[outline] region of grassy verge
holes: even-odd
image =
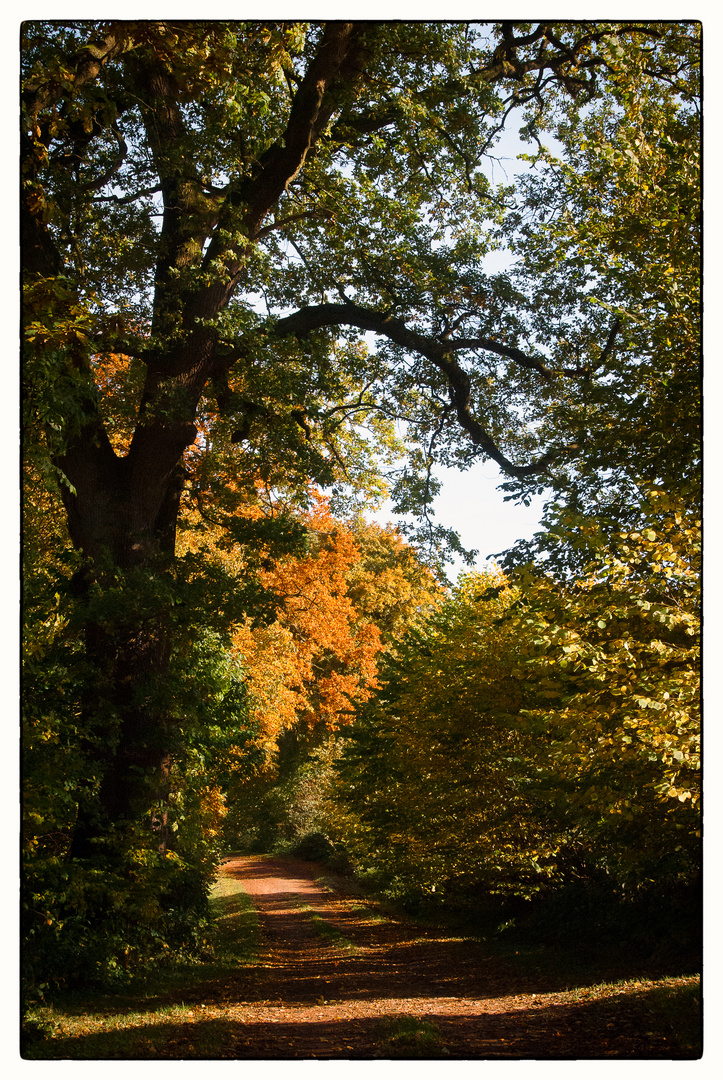
[[[386,923],[392,921],[388,915],[378,906],[373,907],[369,904],[354,904],[351,908],[352,912],[358,915],[366,921],[378,923]]]
[[[212,893],[210,902],[211,914],[215,922],[214,939],[214,951],[220,963],[249,965],[257,961],[260,943],[260,935],[258,918],[251,899],[236,880],[226,877],[222,877],[217,880]]]
[[[701,988],[698,980],[670,980],[664,984],[656,987],[647,995],[646,1006],[648,1014],[658,1030],[668,1034],[677,1044],[680,1050],[693,1056],[700,1055],[702,1051],[701,1026]]]
[[[79,992],[53,995],[52,999],[34,1005],[27,1015],[21,1040],[21,1054],[27,1059],[149,1059],[172,1056],[217,1057],[229,1032],[221,1009],[197,1003],[206,996],[217,995],[225,980],[256,963],[260,941],[258,920],[250,897],[231,878],[220,878],[211,896],[211,911],[214,921],[202,961],[176,961],[137,976],[128,986],[87,995]]]
[[[353,954],[359,951],[354,943],[348,939],[335,927],[326,921],[307,904],[300,904],[297,908],[308,917],[312,924],[317,934],[324,939],[327,943],[339,948],[343,949]]]
[[[555,995],[557,1001],[574,1004],[594,1011],[601,1029],[605,1027],[607,1019],[614,1023],[621,1015],[621,1006],[628,1023],[635,1025],[639,1032],[664,1039],[670,1049],[671,1057],[696,1058],[702,1054],[702,1024],[700,979],[696,976],[667,977],[656,981],[645,979],[604,983],[586,987],[577,987],[562,995]]]
[[[379,1047],[378,1056],[391,1058],[416,1059],[428,1059],[443,1056],[447,1053],[442,1036],[436,1024],[432,1021],[411,1016],[405,1016],[394,1018],[386,1018],[379,1024]]]
[[[418,907],[412,910],[357,878],[354,891],[361,901],[353,909],[367,918],[400,920],[418,925],[427,937],[432,928],[449,941],[450,933],[480,952],[480,958],[491,957],[509,971],[511,986],[521,976],[540,993],[540,1002],[550,994],[560,1004],[575,1004],[597,1010],[605,1020],[614,1020],[621,1008],[634,1018],[640,1031],[665,1038],[673,1056],[696,1058],[702,1051],[702,998],[699,971],[700,956],[693,933],[683,934],[683,947],[678,948],[665,921],[621,911],[608,916],[629,914],[614,924],[622,933],[619,941],[599,925],[599,912],[592,910],[589,927],[583,913],[570,928],[569,912],[546,911],[530,925],[501,908],[483,915]],[[401,1026],[386,1049],[406,1047],[406,1051],[433,1038],[416,1027],[408,1032]]]

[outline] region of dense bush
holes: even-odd
[[[221,856],[225,789],[240,760],[253,763],[255,752],[241,667],[214,633],[202,629],[177,652],[159,690],[166,715],[174,721],[166,792],[143,818],[133,821],[119,820],[87,859],[70,858],[71,841],[81,807],[93,814],[103,776],[102,760],[117,737],[117,720],[110,708],[99,726],[97,708],[90,723],[84,704],[89,693],[102,696],[102,676],[85,657],[76,613],[79,602],[69,586],[69,578],[58,579],[53,603],[49,603],[42,580],[30,578],[27,590],[23,708],[23,971],[28,993],[58,982],[88,981],[125,976],[152,959],[157,962],[177,951],[193,952],[203,941],[207,916],[207,896]]]
[[[576,886],[622,897],[655,893],[660,900],[696,884],[700,851],[698,671],[698,546],[696,522],[684,518],[659,492],[657,529],[624,536],[624,560],[603,548],[584,576],[561,583],[543,575],[519,574],[516,585],[500,576],[468,575],[439,613],[408,637],[396,656],[386,659],[377,693],[361,710],[338,767],[337,808],[328,828],[333,841],[344,844],[358,868],[394,896],[482,910],[492,895],[530,900]]]

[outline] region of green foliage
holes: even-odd
[[[207,335],[216,357],[190,411],[206,430],[206,451],[224,469],[288,489],[305,489],[310,478],[333,489],[337,509],[384,495],[383,470],[399,507],[411,515],[430,505],[433,463],[464,466],[491,449],[452,422],[457,408],[444,365],[391,337],[382,319],[392,316],[429,343],[447,343],[471,380],[472,410],[511,471],[550,450],[553,461],[511,481],[523,495],[530,485],[565,490],[573,475],[621,469],[626,447],[641,444],[641,427],[655,415],[655,434],[643,455],[649,482],[668,483],[667,463],[695,436],[698,175],[697,166],[698,25],[691,23],[620,25],[605,22],[520,28],[460,23],[366,24],[354,29],[349,68],[334,82],[313,147],[274,198],[270,173],[282,150],[299,138],[301,86],[329,29],[320,23],[86,23],[64,25],[24,24],[24,178],[28,211],[67,256],[64,276],[45,276],[29,286],[28,333],[31,349],[48,351],[31,383],[41,395],[37,416],[74,430],[77,397],[50,351],[85,352],[81,379],[88,379],[91,353],[125,355],[129,384],[143,367],[181,347],[191,325]],[[527,121],[522,133],[541,141],[534,172],[514,188],[493,181],[496,146],[509,114]],[[374,348],[337,313],[311,332],[279,333],[281,314],[333,299],[377,316]],[[151,383],[136,418],[162,415],[188,384]],[[75,66],[94,40],[113,42],[107,61],[91,78]],[[510,274],[489,274],[483,260],[502,246],[519,256]],[[625,505],[633,480],[623,471],[605,479],[615,506]],[[427,516],[422,534],[433,550],[456,542]],[[402,420],[409,456],[401,469],[394,424]],[[605,343],[614,318],[622,323],[615,350],[606,352]],[[170,206],[161,230],[156,223],[158,188]],[[548,134],[563,148],[559,158],[543,148]],[[169,82],[165,94],[150,88],[162,71]],[[169,117],[167,131],[155,126],[155,112]],[[534,364],[551,368],[554,378],[542,379]],[[262,221],[254,221],[256,204],[267,207]]]
[[[555,152],[540,148],[517,191],[518,211],[510,215],[504,227],[517,258],[512,281],[528,300],[528,326],[542,344],[554,319],[558,333],[544,348],[548,363],[559,374],[525,414],[549,440],[570,447],[555,469],[552,485],[558,502],[597,521],[609,544],[617,530],[645,528],[648,514],[647,493],[653,487],[675,492],[685,507],[700,503],[701,421],[700,380],[700,134],[697,27],[669,27],[666,64],[681,77],[675,92],[647,66],[647,50],[634,38],[609,45],[617,65],[607,73],[609,93],[583,109],[571,104],[546,119],[558,142]],[[546,554],[560,565],[583,564],[592,552],[564,550],[559,544]],[[537,539],[517,556],[523,559],[546,550]],[[502,485],[509,492],[525,491],[525,481],[511,480]]]
[[[391,894],[433,897],[444,901],[457,894],[473,895],[481,889],[504,892],[536,890],[543,870],[554,860],[555,849],[527,793],[532,735],[517,723],[524,688],[511,671],[518,638],[503,617],[516,596],[497,573],[467,575],[455,593],[425,625],[411,632],[383,667],[380,688],[352,730],[341,762],[338,797],[345,810],[339,812],[332,837],[342,840],[364,872],[376,875]]]
[[[62,1031],[73,1043],[70,1053],[72,1057],[136,1059],[164,1053],[188,1019],[188,997],[198,992],[198,987],[237,976],[240,967],[251,967],[258,962],[261,940],[258,918],[251,899],[233,878],[221,876],[214,886],[209,904],[211,921],[204,932],[203,948],[198,956],[169,956],[164,963],[155,962],[138,971],[132,982],[114,983],[101,987],[84,984],[74,990],[46,989],[43,1001],[37,992],[32,1000],[21,1030],[21,1052],[26,1059],[58,1058],[58,1041]],[[203,1057],[216,1056],[226,1034],[211,1022],[207,1032],[194,1042]],[[149,1011],[159,1021],[148,1030]],[[100,1015],[102,1034],[98,1035],[94,1022]]]
[[[575,519],[567,525],[589,532],[584,542],[599,551],[583,579],[563,587],[543,578],[525,589],[517,618],[521,642],[517,672],[530,690],[524,715],[549,746],[540,762],[550,780],[543,781],[561,819],[579,829],[580,846],[590,845],[610,878],[631,888],[653,881],[659,886],[696,877],[700,854],[700,664],[699,623],[700,521],[680,511],[678,502],[661,491],[653,491],[650,500],[656,512],[656,527],[617,536],[614,555],[606,547],[598,524]]]
[[[261,852],[274,851],[293,851],[304,858],[344,862],[342,851],[336,851],[327,834],[334,763],[345,740],[336,736],[306,734],[301,730],[292,730],[280,739],[277,760],[273,769],[261,770],[254,776],[240,778],[230,785],[228,815],[223,825],[228,847]]]
[[[202,626],[174,656],[170,672],[159,681],[143,680],[133,691],[152,711],[167,715],[165,739],[173,756],[166,794],[158,792],[141,819],[108,824],[92,858],[81,861],[68,858],[79,809],[92,814],[118,734],[119,719],[104,691],[108,675],[89,662],[83,646],[84,607],[62,579],[51,606],[37,585],[26,607],[23,730],[23,848],[24,974],[29,992],[59,982],[125,977],[148,961],[163,962],[172,954],[199,948],[208,919],[207,898],[221,855],[221,826],[224,810],[221,788],[240,767],[252,768],[255,754],[241,669],[214,634]],[[96,584],[87,602],[107,630],[133,617],[129,609],[132,598],[150,620],[168,585],[146,580],[121,589],[115,584],[104,593]],[[169,851],[159,852],[159,820],[169,834]],[[92,715],[83,707],[91,687],[97,703]]]
[[[340,763],[337,795],[342,807],[333,818],[331,837],[347,846],[354,862],[393,895],[483,906],[489,893],[529,897],[578,882],[625,894],[654,887],[657,895],[696,882],[700,859],[698,574],[699,522],[684,517],[672,499],[660,491],[650,494],[658,514],[657,528],[616,538],[627,561],[608,551],[603,536],[592,537],[599,556],[580,580],[566,583],[521,570],[513,587],[502,578],[468,577],[425,627],[410,634],[397,655],[386,662],[379,691],[362,710]],[[568,526],[595,532],[597,526],[574,519]]]

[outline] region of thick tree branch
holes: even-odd
[[[181,321],[184,297],[174,279],[178,271],[199,262],[202,247],[218,216],[216,201],[207,197],[194,167],[182,150],[187,134],[186,125],[179,101],[179,88],[175,76],[163,62],[152,60],[135,62],[137,84],[145,99],[143,110],[144,121],[162,191],[164,208],[159,257],[155,273],[154,332],[169,328],[169,323]]]
[[[403,322],[388,315],[361,308],[353,304],[323,304],[313,307],[306,307],[278,321],[274,330],[281,336],[292,334],[302,337],[314,330],[330,326],[349,325],[384,336],[406,350],[423,356],[444,373],[447,378],[451,402],[455,410],[458,422],[471,438],[472,442],[498,463],[508,475],[520,478],[543,472],[559,455],[559,451],[550,451],[537,461],[524,466],[519,466],[510,461],[499,448],[490,434],[472,415],[471,381],[467,373],[458,365],[447,345],[410,329]]]
[[[619,319],[615,319],[611,327],[605,346],[598,362],[595,366],[597,368],[603,366],[607,361],[613,349],[616,336],[620,330],[622,325]]]
[[[206,252],[202,265],[209,266],[219,259],[226,262],[228,272],[225,279],[199,291],[188,311],[190,319],[211,316],[223,308],[233,294],[241,274],[249,246],[268,233],[269,227],[264,228],[263,222],[293,180],[297,177],[337,109],[342,90],[356,87],[363,74],[368,50],[364,42],[365,26],[353,23],[327,23],[317,51],[310,63],[294,97],[284,135],[262,154],[256,174],[227,188],[225,206],[220,216],[219,227]],[[240,224],[247,242],[229,253],[223,232],[238,232]]]
[[[75,93],[86,83],[93,81],[110,61],[133,45],[132,37],[128,33],[123,31],[124,24],[113,24],[107,31],[104,37],[88,44],[68,60],[67,67],[71,71],[64,74],[63,81],[59,76],[51,75],[28,82],[23,98],[23,104],[29,117],[33,120],[41,112],[49,108],[67,94],[67,90],[61,83],[70,79]]]
[[[527,355],[515,347],[506,345],[494,339],[482,336],[477,337],[453,339],[444,344],[448,351],[456,351],[466,349],[483,349],[513,360],[521,366],[535,371],[546,379],[551,380],[554,376],[553,372],[537,358]]]
[[[326,27],[316,55],[311,62],[293,100],[286,129],[281,140],[271,147],[261,159],[261,168],[246,194],[245,224],[251,237],[256,235],[264,218],[302,168],[307,157],[326,127],[336,108],[336,103],[328,93],[337,80],[351,84],[361,76],[363,49],[359,28],[352,23],[328,23]]]

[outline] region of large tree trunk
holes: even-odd
[[[155,832],[159,851],[166,852],[170,842],[167,802],[170,791],[170,769],[175,742],[172,713],[156,702],[145,704],[138,700],[138,688],[166,675],[170,652],[170,638],[160,618],[149,626],[135,629],[121,628],[111,635],[90,622],[87,628],[88,657],[102,674],[102,693],[92,700],[85,699],[86,723],[100,735],[104,731],[105,744],[95,761],[102,771],[97,805],[85,804],[80,807],[70,852],[71,857],[87,857],[100,853],[97,840],[107,838],[113,830],[131,822],[145,822],[150,833]],[[112,858],[113,852],[107,848],[101,853]],[[110,722],[111,713],[117,718],[115,724]]]
[[[75,581],[88,606],[85,633],[87,658],[97,677],[89,687],[84,700],[84,725],[91,736],[97,768],[102,775],[98,798],[80,807],[70,856],[84,858],[101,852],[97,842],[128,822],[145,822],[162,852],[171,844],[167,806],[176,724],[172,708],[163,702],[173,642],[168,612],[154,587],[172,570],[182,478],[181,461],[161,473],[148,469],[145,484],[131,481],[133,458],[118,459],[109,446],[101,448],[84,440],[61,463],[75,490],[63,490],[73,544],[85,555],[85,565]],[[159,465],[166,457],[161,439],[154,458]],[[112,858],[112,849],[102,853]]]

